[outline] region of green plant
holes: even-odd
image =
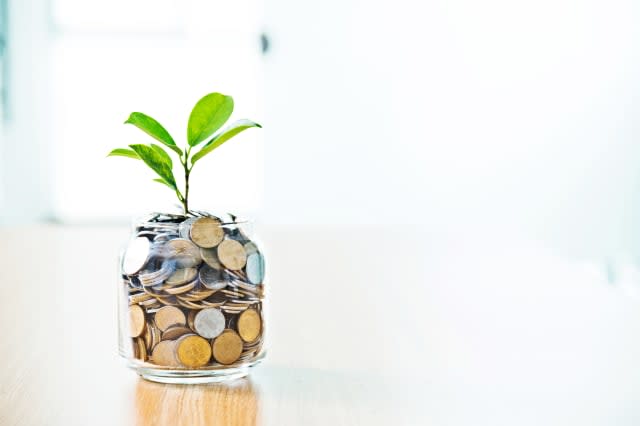
[[[180,191],[173,173],[173,163],[171,157],[164,148],[156,144],[135,144],[129,145],[130,149],[120,148],[112,150],[107,156],[121,156],[143,161],[148,166],[159,176],[155,181],[167,186],[174,191],[183,208],[185,215],[189,213],[189,179],[195,163],[227,141],[241,132],[252,127],[262,127],[251,120],[241,119],[220,130],[230,117],[234,107],[233,97],[217,93],[210,93],[201,98],[193,108],[189,117],[187,129],[187,145],[182,149],[176,145],[175,141],[165,128],[154,119],[140,112],[133,112],[124,123],[134,125],[167,147],[178,157],[184,173],[184,192]],[[192,149],[199,145],[205,142],[199,150],[192,155]]]

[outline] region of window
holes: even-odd
[[[236,107],[233,118],[261,119],[261,64],[259,32],[260,12],[256,0],[233,1],[113,0],[109,2],[78,0],[54,0],[52,8],[54,35],[51,47],[51,129],[54,157],[52,207],[55,216],[64,220],[78,221],[128,216],[133,213],[170,208],[174,201],[167,189],[152,181],[152,172],[128,159],[104,157],[112,149],[134,143],[150,143],[149,137],[132,126],[122,124],[131,111],[142,111],[160,121],[181,145],[186,139],[186,124],[190,108],[205,92],[218,91],[234,95]],[[191,205],[211,209],[223,208],[244,211],[259,207],[262,197],[262,155],[261,132],[246,132],[234,143],[225,145],[220,152],[204,159],[194,171]]]

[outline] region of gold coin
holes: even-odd
[[[155,364],[163,366],[178,366],[179,364],[175,353],[176,341],[165,340],[158,343],[153,349],[151,357],[151,361]]]
[[[129,305],[130,329],[130,337],[136,337],[140,336],[143,332],[145,327],[145,317],[144,310],[138,305]]]
[[[216,246],[224,239],[224,231],[221,226],[221,222],[211,217],[203,217],[198,219],[191,225],[190,236],[193,242],[200,247],[205,248],[211,248]]]
[[[192,333],[191,329],[183,325],[177,325],[169,328],[162,333],[162,340],[174,340],[186,334]]]
[[[212,349],[214,359],[221,364],[227,365],[235,362],[241,355],[243,347],[243,342],[239,335],[234,331],[230,329],[226,329],[217,338],[213,340]]]
[[[182,268],[178,269],[166,279],[165,284],[169,286],[174,286],[184,284],[193,281],[198,273],[198,270],[195,268]]]
[[[176,351],[179,362],[185,367],[194,368],[202,367],[208,363],[211,357],[212,351],[211,347],[208,341],[199,336],[193,335],[186,335],[177,340],[177,347]]]
[[[158,328],[162,331],[166,331],[169,327],[177,325],[186,325],[186,319],[184,314],[179,308],[172,306],[164,306],[156,312],[155,317],[155,323]]]
[[[217,250],[218,258],[225,267],[232,270],[240,270],[246,265],[246,255],[243,245],[234,240],[228,239],[219,244]]]
[[[180,238],[176,238],[167,242],[166,244],[169,249],[169,255],[175,259],[177,268],[190,268],[198,266],[201,262],[200,251],[198,247],[189,240]]]
[[[245,342],[250,343],[254,341],[259,337],[261,330],[261,321],[260,314],[254,309],[248,309],[239,316],[237,325],[238,329],[238,333]]]

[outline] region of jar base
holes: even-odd
[[[183,370],[172,370],[138,365],[130,362],[128,366],[144,379],[154,382],[170,384],[196,384],[217,383],[235,380],[246,376],[250,373],[250,368],[258,364],[263,360],[264,353],[259,358],[240,366],[234,367],[211,369]]]

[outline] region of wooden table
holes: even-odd
[[[257,228],[267,247],[270,292],[268,303],[268,359],[254,370],[249,378],[226,384],[192,386],[164,385],[146,382],[124,367],[116,352],[116,253],[127,237],[127,228],[39,226],[3,229],[0,250],[0,366],[0,425],[419,425],[640,425],[640,313],[637,286],[628,283],[627,276],[612,281],[602,265],[564,258],[529,242],[516,243],[464,236],[428,235],[412,229],[363,227],[358,229]]]

